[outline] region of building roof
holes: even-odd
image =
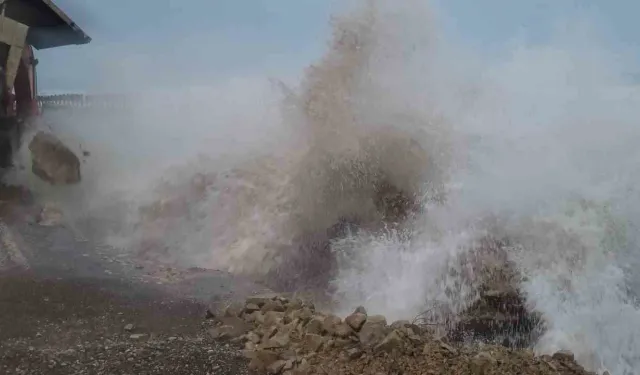
[[[5,16],[11,18],[30,27],[27,39],[28,43],[37,49],[43,49],[69,45],[87,44],[92,39],[59,8],[50,0],[6,0]]]

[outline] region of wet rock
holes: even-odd
[[[354,312],[354,313],[348,316],[345,320],[345,321],[352,329],[356,331],[360,331],[360,330],[366,321],[367,319],[367,315],[359,312]]]
[[[234,302],[230,304],[225,308],[224,316],[227,317],[239,317],[242,315],[244,308],[244,304],[236,302]]]
[[[574,353],[568,350],[562,350],[557,352],[552,355],[552,358],[559,361],[570,362],[574,362],[575,358]]]
[[[472,359],[469,364],[469,369],[473,375],[482,375],[489,372],[489,369],[494,366],[497,362],[489,353],[485,352],[481,352],[476,355]]]
[[[248,332],[246,336],[247,341],[251,342],[255,344],[256,344],[260,343],[261,339],[260,335],[254,332]]]
[[[213,308],[207,308],[207,310],[205,312],[205,319],[215,319],[216,316],[215,311]]]
[[[37,218],[37,223],[42,226],[56,226],[61,224],[63,220],[63,212],[61,208],[56,205],[51,203],[48,203],[44,205]]]
[[[346,323],[342,322],[334,326],[334,335],[340,338],[345,338],[349,337],[354,334],[354,330]]]
[[[406,335],[407,339],[415,346],[417,347],[424,343],[425,339],[427,338],[414,333],[414,331],[410,328],[409,328]]]
[[[270,311],[280,312],[284,312],[285,310],[284,306],[283,305],[280,301],[276,300],[271,300],[267,301],[262,305],[261,310],[263,313],[272,312]]]
[[[278,333],[272,337],[267,340],[263,346],[264,349],[269,349],[284,348],[288,346],[291,340],[289,334],[285,333]]]
[[[265,313],[264,316],[264,321],[260,323],[266,326],[271,326],[276,325],[282,321],[284,317],[284,313],[282,312],[268,311],[270,312]],[[259,319],[256,321],[260,322]]]
[[[276,375],[281,373],[281,372],[284,368],[286,364],[286,362],[282,360],[278,360],[270,364],[266,369],[268,374]]]
[[[307,359],[302,359],[298,365],[292,372],[293,375],[306,375],[310,374],[311,367]]]
[[[213,328],[209,331],[210,335],[214,338],[223,339],[231,339],[239,337],[250,331],[251,327],[249,324],[242,319],[235,317],[226,317],[221,319],[221,325],[217,327]]]
[[[301,321],[305,323],[309,321],[313,316],[313,313],[311,309],[307,307],[303,307],[295,316],[295,318],[297,318],[301,320]]]
[[[350,360],[354,360],[359,358],[365,353],[359,348],[355,347],[350,349],[346,351],[347,356]]]
[[[56,137],[50,133],[38,132],[33,138],[29,144],[32,160],[32,172],[41,179],[53,185],[58,185],[75,184],[81,181],[80,167],[81,163],[78,157]]]
[[[413,326],[412,325],[412,323],[406,320],[400,320],[392,323],[390,326],[391,329],[404,329],[407,327]]]
[[[307,324],[305,328],[307,334],[313,334],[320,335],[323,333],[323,329],[324,321],[320,319],[322,318],[317,317],[313,317]]]
[[[304,350],[305,350],[309,352],[316,352],[320,350],[325,343],[325,339],[323,336],[315,334],[309,334],[309,333],[305,335],[303,345]]]
[[[289,359],[285,361],[285,365],[282,370],[283,371],[288,371],[292,370],[295,366],[295,362],[296,363],[294,359]]]
[[[457,355],[458,353],[458,351],[452,346],[445,342],[441,342],[443,341],[439,342],[439,346],[440,350],[446,354],[453,355]]]
[[[257,344],[248,341],[247,343],[246,341],[244,348],[249,351],[253,351],[257,349]]]
[[[260,327],[258,332],[261,336],[262,338],[262,342],[265,342],[273,336],[278,332],[278,330],[276,326],[267,326],[269,327],[262,326],[264,327]]]
[[[374,346],[382,340],[386,335],[386,319],[382,316],[377,315],[375,316],[368,317],[367,321],[364,323],[358,335],[360,342],[365,346]]]
[[[252,313],[248,314],[244,314],[243,318],[246,322],[251,323],[258,322],[264,322],[264,315],[259,311],[255,311]]]
[[[394,351],[401,352],[403,351],[403,347],[404,343],[402,338],[397,330],[394,330],[386,336],[375,348],[376,351],[390,353]]]
[[[258,305],[250,303],[249,303],[245,305],[245,310],[244,310],[246,314],[251,314],[255,312],[260,311],[260,307]]]
[[[325,332],[330,335],[334,335],[336,334],[336,330],[337,328],[342,322],[340,318],[334,315],[329,315],[323,320],[322,329],[323,332]]]
[[[285,305],[286,311],[286,312],[290,312],[303,309],[305,307],[303,301],[299,299],[293,299],[295,300],[290,301]]]
[[[292,349],[288,349],[283,351],[280,353],[280,358],[288,361],[289,360],[293,360],[294,362],[296,361],[298,357],[296,351]]]
[[[343,339],[339,338],[335,340],[334,341],[334,347],[339,348],[343,348],[351,345],[355,342],[349,339]]]
[[[264,306],[267,302],[272,301],[278,297],[276,294],[266,294],[262,295],[258,295],[249,297],[245,300],[246,304],[254,304],[260,307]]]
[[[249,368],[254,371],[259,372],[263,372],[268,371],[267,369],[275,363],[280,360],[279,356],[276,352],[268,350],[257,350],[245,353],[246,357],[251,360],[249,364]]]

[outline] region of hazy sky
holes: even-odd
[[[93,39],[92,44],[38,51],[40,91],[76,91],[117,90],[125,81],[128,86],[157,84],[161,86],[210,82],[231,72],[281,76],[298,70],[322,52],[329,34],[328,18],[340,2],[335,0],[56,0],[57,4],[71,16]],[[587,17],[599,30],[598,34],[613,48],[631,53],[640,58],[640,27],[637,23],[637,16],[640,12],[640,2],[633,0],[482,0],[436,0],[444,18],[445,30],[480,50],[493,51],[518,37],[535,42],[546,39],[552,31],[569,20]]]

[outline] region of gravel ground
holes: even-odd
[[[151,288],[113,281],[82,279],[75,280],[41,279],[34,275],[24,274],[4,275],[0,280],[0,374],[177,374],[246,374],[246,361],[234,346],[213,340],[208,333],[209,323],[203,319],[206,306],[198,301],[176,299]]]
[[[0,261],[0,374],[61,374],[190,374],[247,374],[247,362],[236,347],[213,339],[208,332],[210,322],[204,319],[207,308],[265,290],[247,280],[240,280],[222,272],[212,270],[155,268],[151,265],[137,266],[135,260],[77,235],[73,229],[62,225],[42,226],[33,218],[39,211],[36,206],[11,204],[0,204]]]
[[[2,363],[1,371],[5,374],[45,374],[50,375],[75,374],[79,375],[92,374],[124,374],[138,375],[149,374],[213,374],[217,375],[246,374],[245,359],[234,349],[199,335],[194,337],[167,337],[140,341],[128,338],[89,342],[68,348],[50,347],[35,348],[19,342],[8,347],[0,347],[3,353],[0,359]]]

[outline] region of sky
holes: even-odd
[[[229,75],[258,74],[279,77],[293,74],[321,55],[329,37],[329,19],[342,3],[337,0],[110,0],[57,0],[56,4],[72,17],[93,39],[89,45],[64,47],[36,52],[39,59],[39,85],[42,92],[74,91],[85,92],[126,91],[124,87],[130,88],[155,86],[164,87],[210,83]],[[570,20],[587,19],[610,48],[628,54],[640,63],[640,24],[636,23],[640,10],[640,2],[633,0],[482,0],[435,0],[443,30],[477,50],[490,54],[501,50],[515,39],[533,43],[543,41]]]

